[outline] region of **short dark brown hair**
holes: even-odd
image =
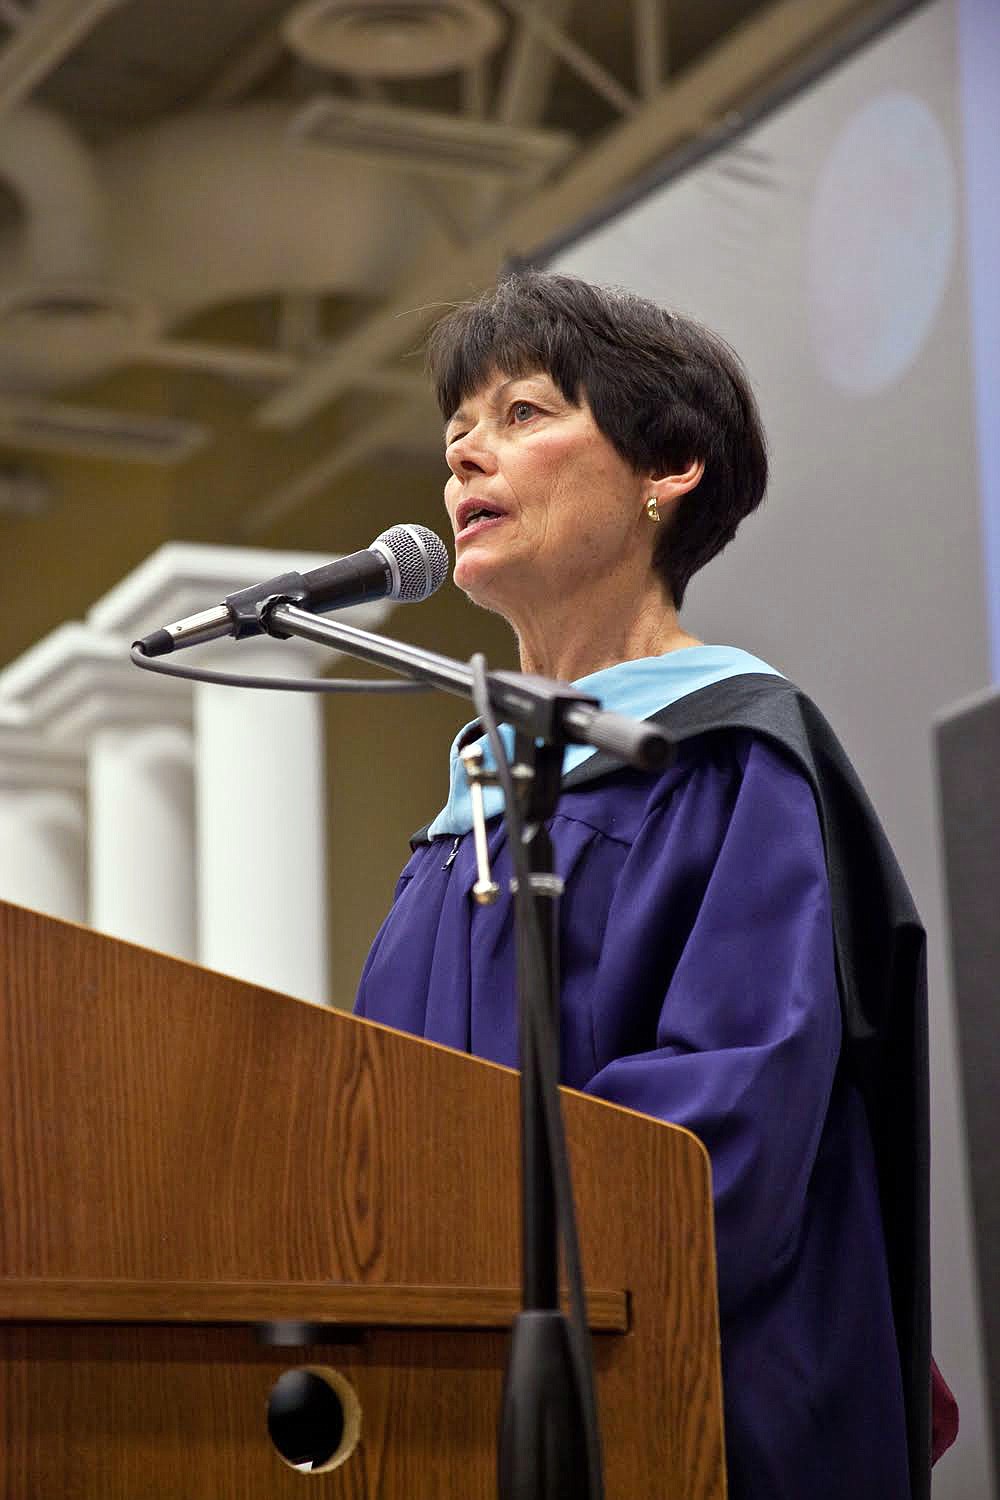
[[[479,298],[451,310],[433,329],[428,342],[428,363],[445,420],[496,371],[509,376],[546,372],[571,404],[586,398],[598,427],[636,472],[679,473],[698,459],[705,464],[700,483],[678,502],[671,524],[661,528],[652,562],[676,607],[680,608],[690,577],[728,544],[741,522],[764,498],[768,469],[765,433],[746,371],[737,355],[722,339],[696,322],[622,289],[595,286],[573,276],[529,270],[516,273]]]

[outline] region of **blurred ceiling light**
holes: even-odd
[[[307,0],[293,9],[283,23],[283,37],[290,48],[311,65],[360,77],[395,78],[429,76],[471,67],[493,51],[503,39],[505,23],[495,9],[483,0]]]
[[[70,348],[78,342],[115,352],[140,337],[149,339],[158,330],[159,316],[150,302],[106,286],[67,282],[47,283],[43,282],[0,291],[0,334],[14,340],[50,341]]]
[[[203,425],[188,421],[17,397],[1,397],[0,402],[0,441],[35,450],[67,452],[88,456],[164,464],[177,463],[187,458],[207,441],[208,431]]]
[[[289,137],[301,142],[350,150],[392,161],[405,168],[440,175],[515,177],[537,180],[564,162],[574,152],[575,140],[567,132],[519,128],[471,118],[320,95],[305,105],[288,124]]]

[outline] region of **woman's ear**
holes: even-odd
[[[703,476],[705,467],[703,459],[691,460],[684,471],[651,477],[648,486],[648,492],[651,498],[655,498],[662,519],[665,519],[678,500],[697,486]]]

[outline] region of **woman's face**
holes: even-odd
[[[619,573],[625,589],[649,571],[654,530],[643,511],[649,480],[632,469],[599,430],[588,405],[572,406],[547,374],[510,377],[498,372],[465,401],[445,426],[446,460],[452,472],[443,494],[456,539],[455,583],[476,602],[514,619],[519,613],[607,582]]]

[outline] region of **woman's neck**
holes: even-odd
[[[619,605],[602,612],[594,599],[586,607],[576,603],[564,609],[555,604],[527,619],[511,621],[517,635],[522,670],[565,681],[574,681],[606,667],[700,644],[699,640],[682,629],[675,609],[656,588],[625,615]]]

